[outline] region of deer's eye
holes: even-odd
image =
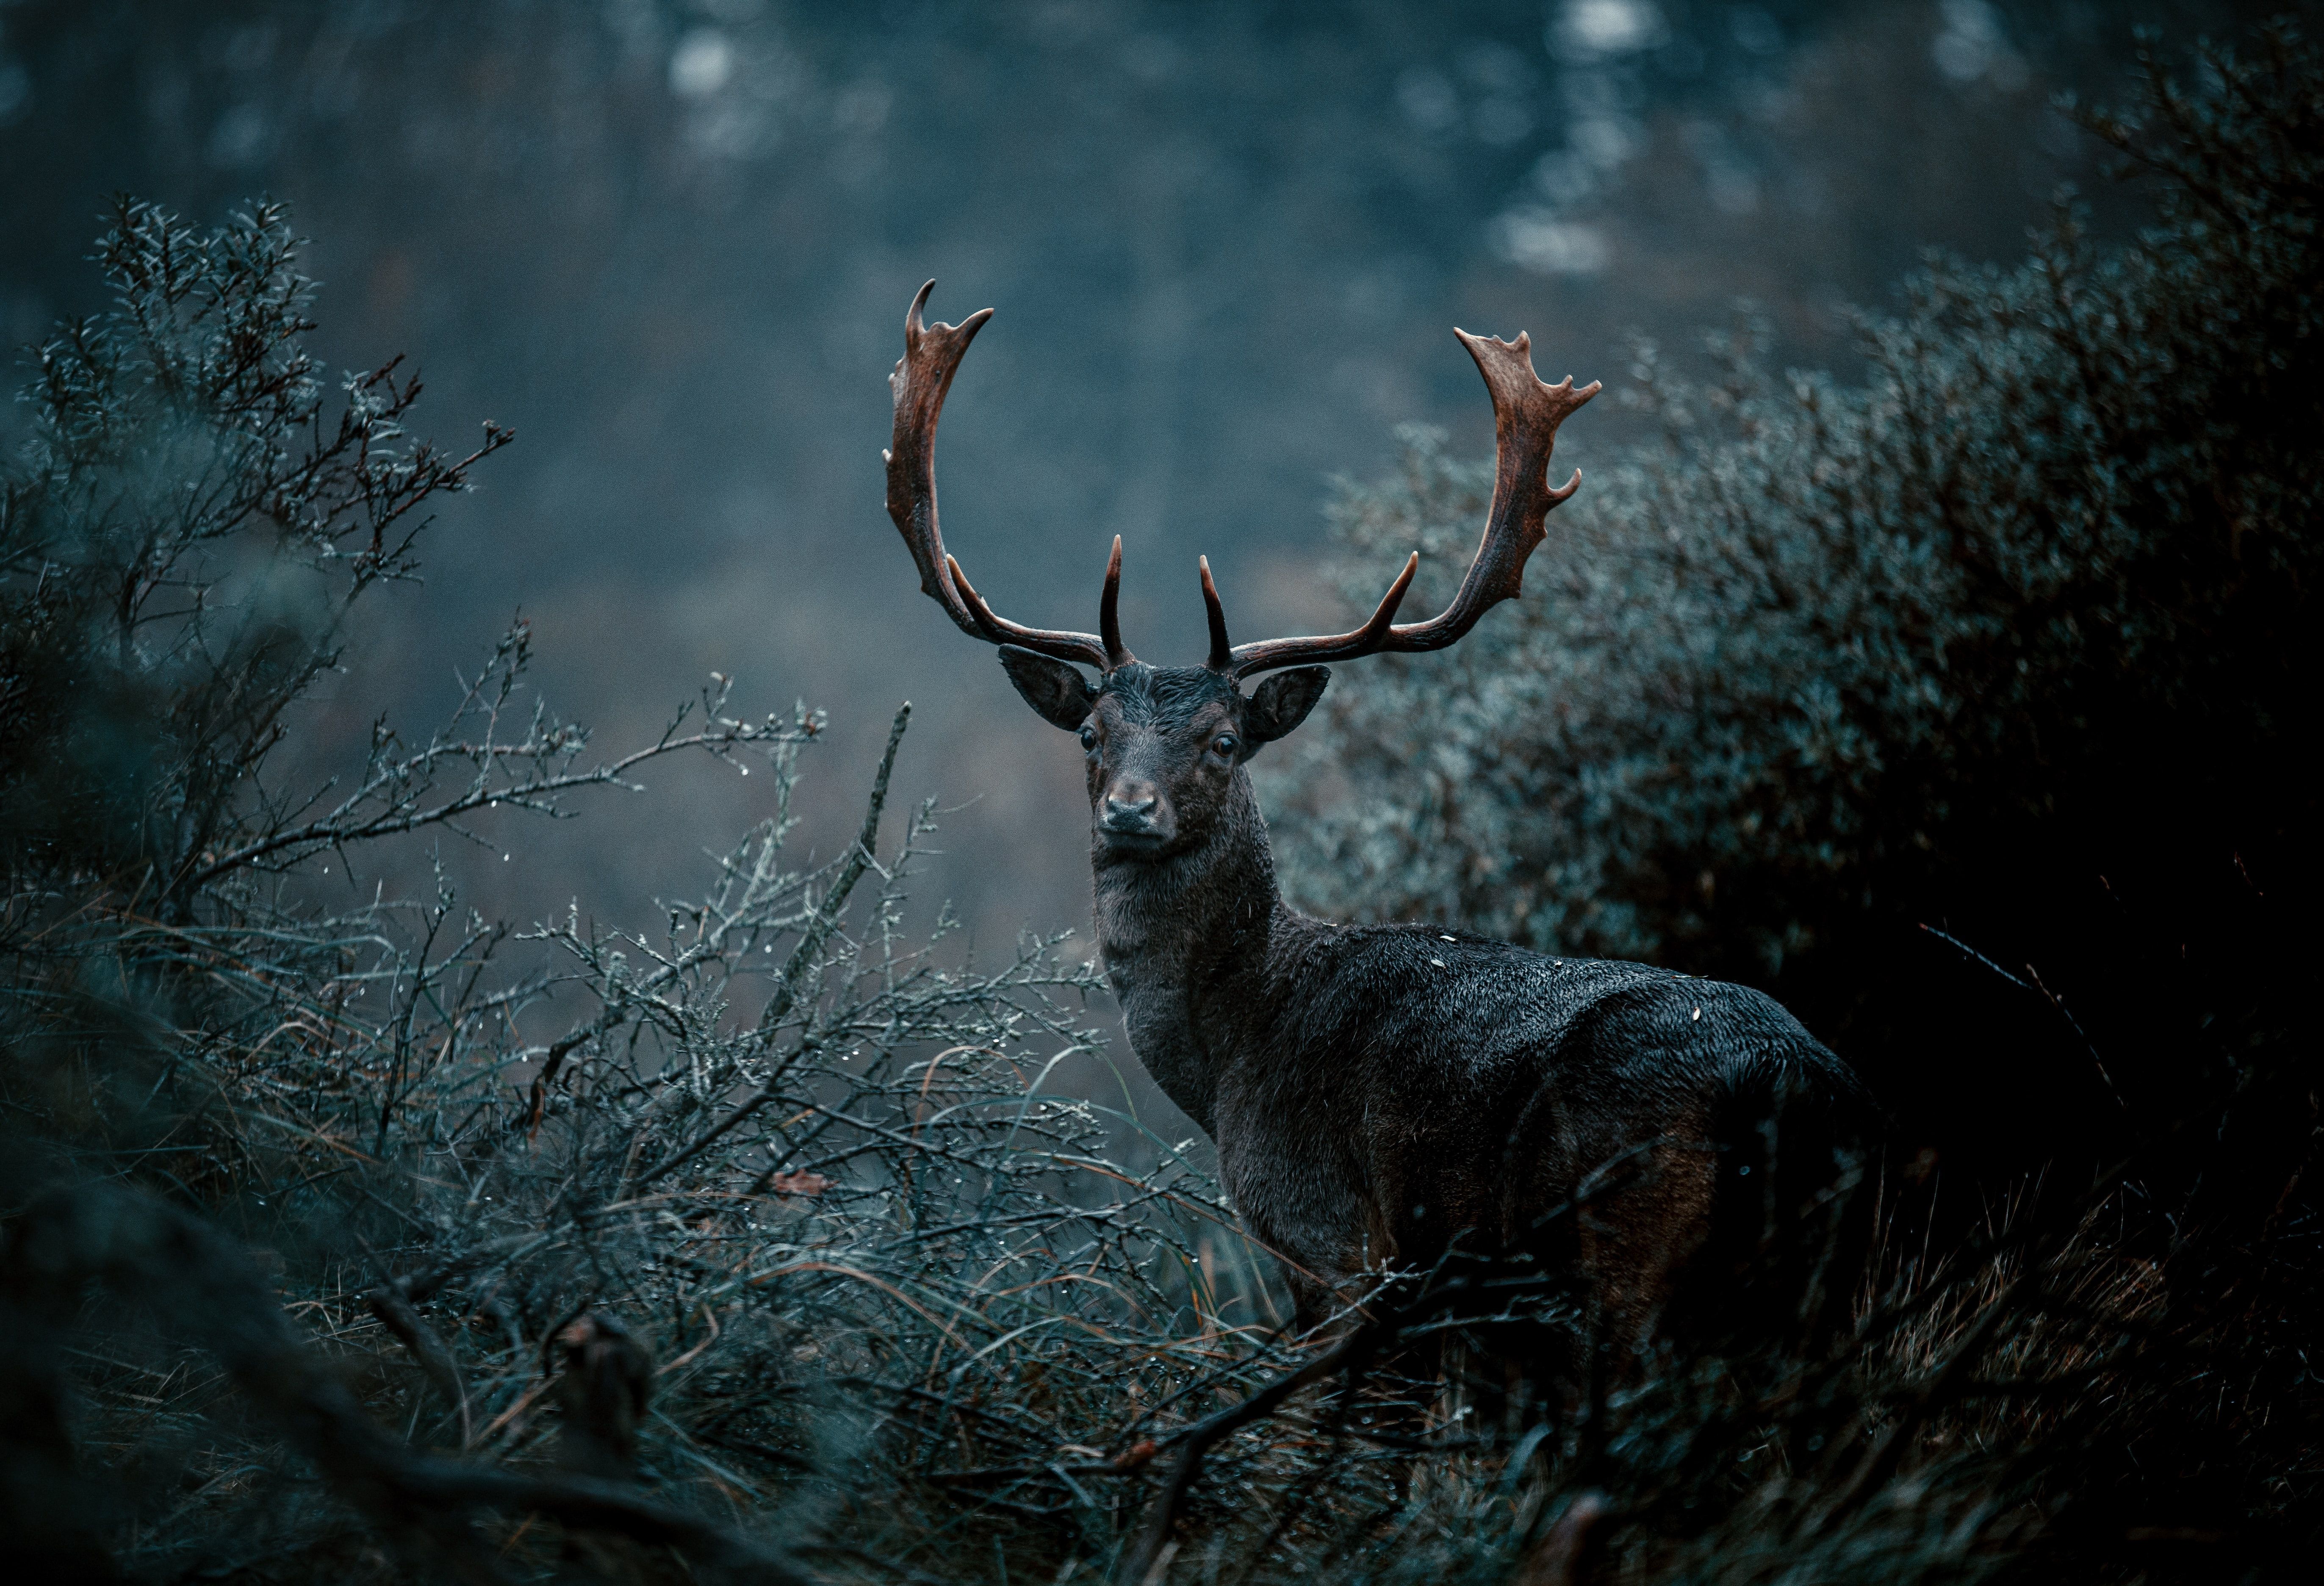
[[[1080,730],[1078,736],[1081,742],[1085,751],[1095,751],[1098,740],[1096,732],[1092,726],[1084,725]]]
[[[1236,753],[1239,747],[1239,741],[1232,733],[1222,733],[1213,740],[1211,745],[1213,751],[1223,757],[1231,758]]]

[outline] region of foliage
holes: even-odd
[[[2160,224],[2126,247],[2095,247],[2069,207],[2027,262],[2005,271],[1937,261],[1910,282],[1901,313],[1862,320],[1863,381],[1760,367],[1751,328],[1711,339],[1717,377],[1690,381],[1643,346],[1622,398],[1654,419],[1660,439],[1598,461],[1532,565],[1529,592],[1446,656],[1393,658],[1343,683],[1268,792],[1293,890],[1333,917],[1446,918],[1558,952],[1648,958],[1774,986],[1853,1057],[1895,1074],[1989,1043],[1954,1026],[1915,1047],[1930,1008],[1964,994],[1901,966],[1956,955],[1910,936],[1920,923],[1942,924],[2006,965],[2033,959],[2110,1058],[2116,1095],[2096,1086],[2085,1043],[2052,1016],[2082,1079],[2077,1110],[2168,1118],[2181,1102],[2185,1050],[2240,1014],[2251,983],[2297,961],[2314,927],[2257,899],[2303,896],[2318,877],[2314,780],[2298,769],[2319,724],[2315,595],[2324,570],[2324,462],[2314,445],[2324,388],[2324,88],[2317,49],[2283,27],[2199,61],[2207,87],[2181,89],[2150,52],[2141,116],[2084,118],[2156,179]],[[1413,544],[1441,583],[1466,561],[1492,475],[1412,432],[1400,473],[1374,485],[1343,484],[1333,514],[1358,598]],[[2155,988],[2188,981],[2186,960],[2239,980],[2190,991],[2199,1017],[2157,1016]]]
[[[376,583],[409,576],[429,499],[465,488],[469,469],[509,438],[488,425],[478,450],[457,461],[406,436],[402,423],[420,388],[393,363],[345,381],[336,412],[301,337],[313,288],[296,270],[296,242],[279,207],[261,205],[244,223],[200,237],[150,206],[121,201],[97,256],[120,305],[114,317],[70,325],[40,352],[33,438],[0,497],[0,571],[5,572],[5,652],[0,655],[0,825],[20,890],[43,872],[65,885],[97,878],[182,921],[202,886],[240,867],[248,847],[279,840],[291,816],[281,795],[246,781],[285,730],[282,712],[333,665],[346,610]]]

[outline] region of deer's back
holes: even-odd
[[[1597,1181],[1611,1186],[1593,1220],[1652,1269],[1674,1268],[1706,1232],[1720,1161],[1715,1144],[1757,1100],[1785,1092],[1851,1111],[1861,1093],[1849,1072],[1776,1002],[1757,991],[1631,963],[1545,957],[1514,946],[1426,927],[1329,927],[1302,920],[1277,939],[1279,998],[1252,1013],[1219,1087],[1216,1131],[1229,1183],[1247,1217],[1301,1262],[1347,1273],[1382,1260],[1425,1264],[1464,1229],[1486,1241],[1572,1249],[1575,1218],[1543,1215]]]

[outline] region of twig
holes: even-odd
[[[1171,1440],[1178,1444],[1177,1455],[1136,1542],[1123,1556],[1114,1576],[1118,1586],[1148,1586],[1159,1568],[1167,1568],[1165,1554],[1180,1509],[1207,1452],[1233,1431],[1269,1415],[1298,1390],[1343,1368],[1357,1369],[1382,1346],[1394,1323],[1375,1322],[1355,1329],[1339,1343],[1301,1369],[1281,1376],[1239,1404],[1176,1433]]]
[[[414,1453],[363,1414],[346,1384],[307,1351],[272,1299],[263,1276],[242,1249],[198,1218],[159,1201],[104,1185],[51,1194],[24,1213],[0,1259],[0,1277],[15,1306],[30,1305],[52,1333],[69,1314],[82,1284],[93,1279],[157,1305],[180,1332],[217,1356],[232,1379],[319,1471],[332,1489],[388,1532],[423,1530],[451,1554],[484,1565],[462,1520],[469,1509],[493,1508],[541,1513],[576,1528],[603,1530],[677,1548],[701,1563],[777,1586],[809,1586],[813,1579],[777,1553],[713,1522],[644,1498],[626,1486],[583,1478],[519,1475]]]
[[[770,1033],[792,1007],[799,986],[842,917],[846,900],[863,872],[873,864],[881,818],[896,755],[912,710],[908,700],[897,711],[873,783],[859,837],[816,914],[787,957],[774,993],[758,1025],[761,1034]],[[778,1093],[780,1073],[692,1143],[637,1176],[632,1187],[644,1188],[696,1157]]]
[[[374,1288],[368,1297],[371,1310],[413,1353],[427,1378],[459,1416],[462,1445],[467,1444],[471,1430],[470,1406],[457,1365],[437,1333],[419,1314],[402,1280],[395,1280]]]

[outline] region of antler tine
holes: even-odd
[[[1340,635],[1259,641],[1228,650],[1222,611],[1204,561],[1204,586],[1211,619],[1212,655],[1207,667],[1240,678],[1257,672],[1292,665],[1356,658],[1381,650],[1391,633],[1394,619],[1416,574],[1419,558],[1416,551],[1408,558],[1371,616],[1359,628]]]
[[[1102,594],[1100,621],[1101,639],[1107,656],[1108,670],[1133,662],[1136,658],[1121,641],[1118,616],[1118,606],[1122,559],[1122,539],[1118,533],[1114,538]]]
[[[1210,641],[1210,650],[1205,664],[1208,670],[1231,672],[1233,662],[1222,607],[1206,557],[1201,555],[1198,559],[1201,584],[1205,603]]]
[[[923,323],[922,311],[936,282],[929,281],[914,298],[905,322],[906,351],[889,379],[895,402],[891,447],[883,455],[888,475],[888,510],[920,572],[922,591],[939,604],[961,631],[988,642],[1016,644],[1057,659],[1109,669],[1119,645],[1085,633],[1030,629],[999,617],[973,590],[943,545],[937,514],[933,458],[935,432],[945,397],[965,349],[993,312],[988,308],[969,316],[958,326]]]
[[[1370,622],[1351,633],[1327,638],[1283,639],[1240,646],[1231,654],[1236,677],[1292,665],[1383,652],[1426,651],[1449,646],[1465,635],[1491,604],[1520,595],[1524,564],[1545,537],[1545,514],[1579,489],[1580,471],[1563,487],[1549,486],[1546,474],[1559,424],[1602,389],[1600,382],[1577,390],[1570,376],[1554,387],[1537,379],[1531,362],[1529,336],[1522,331],[1513,344],[1455,329],[1455,334],[1475,360],[1495,406],[1498,469],[1493,499],[1480,546],[1450,605],[1435,618],[1403,626],[1392,626],[1393,613],[1417,566],[1416,553]]]

